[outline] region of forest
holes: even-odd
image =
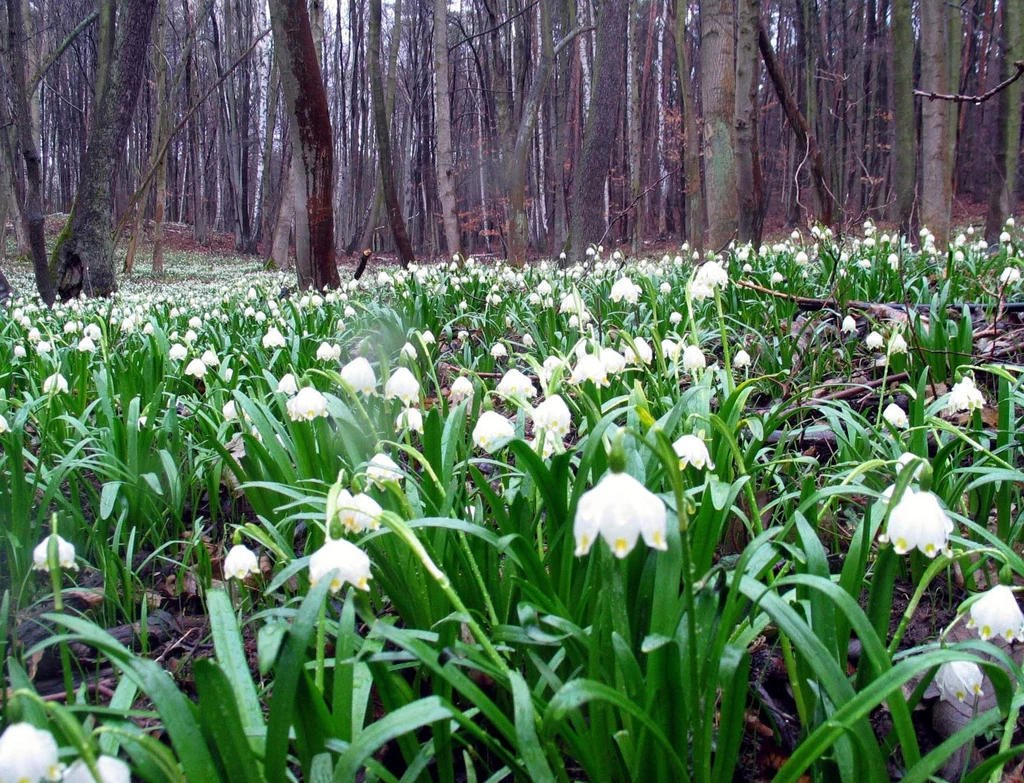
[[[1021,783],[1024,765],[1024,219],[1021,208],[1024,0],[58,0],[0,1],[0,783],[934,783]]]

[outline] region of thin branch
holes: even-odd
[[[99,14],[98,10],[93,10],[72,30],[64,40],[47,58],[40,66],[37,72],[31,77],[28,87],[28,94],[33,95],[38,87],[40,82],[49,70],[63,54],[79,35],[87,29],[91,23],[97,19]]]
[[[990,99],[1014,83],[1024,75],[1024,61],[1018,61],[1013,64],[1017,72],[982,95],[944,94],[914,89],[914,95],[927,98],[932,101],[936,99],[961,103],[970,103],[979,104]]]
[[[613,226],[630,212],[638,203],[642,199],[660,185],[664,180],[677,173],[681,170],[682,166],[680,165],[666,173],[653,183],[637,195],[635,199],[624,209],[610,221],[604,233],[601,237],[597,244],[602,245],[607,237]]]
[[[494,26],[481,32],[466,37],[448,47],[449,54],[460,46],[475,39],[496,31],[506,26],[519,17],[523,15],[536,6],[541,0],[535,0],[516,13]],[[466,35],[464,29],[462,34]],[[463,28],[460,22],[459,27]]]

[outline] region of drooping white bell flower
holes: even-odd
[[[882,415],[885,420],[894,427],[898,429],[906,429],[909,425],[909,419],[906,412],[900,406],[895,403],[890,403],[884,410]]]
[[[856,319],[851,315],[847,315],[843,320],[841,328],[841,332],[848,334],[855,334],[858,329]]]
[[[937,497],[930,492],[908,488],[890,512],[886,533],[879,539],[890,541],[896,553],[902,555],[916,549],[928,557],[935,558],[940,552],[949,553],[949,538],[955,526],[939,503]]]
[[[449,394],[449,400],[454,404],[458,404],[468,399],[472,398],[475,392],[472,382],[466,376],[460,376],[453,381]]]
[[[373,369],[366,357],[358,357],[345,364],[340,373],[341,378],[356,391],[361,393],[365,396],[371,396],[376,392],[377,380]]]
[[[225,557],[223,564],[223,570],[225,578],[243,581],[248,575],[260,573],[258,559],[255,553],[244,545],[239,544],[232,547]]]
[[[315,586],[324,578],[333,573],[329,588],[331,593],[336,593],[347,583],[361,590],[369,590],[368,580],[372,578],[369,558],[361,549],[345,539],[328,539],[323,546],[312,555],[309,562],[309,574],[311,586]]]
[[[740,349],[732,358],[733,368],[744,368],[749,366],[751,362],[751,358],[748,352],[744,349]]]
[[[0,780],[4,783],[38,783],[43,780],[50,781],[60,780],[63,767],[59,760],[57,744],[52,735],[27,723],[13,723],[0,736]]]
[[[6,418],[0,413],[0,435],[10,431],[10,427]]]
[[[271,326],[262,339],[262,346],[267,349],[274,348],[281,348],[285,347],[287,343],[285,338],[276,326]]]
[[[896,459],[897,472],[901,472],[902,468],[914,461],[919,459],[919,463],[914,471],[913,478],[915,481],[919,478],[925,467],[925,461],[913,453],[905,452]]]
[[[605,366],[599,357],[592,354],[585,354],[579,357],[570,375],[570,384],[580,384],[588,380],[598,386],[608,386],[609,383]]]
[[[517,369],[513,368],[506,372],[496,387],[497,392],[505,396],[520,396],[526,398],[531,398],[537,395],[537,391],[531,379],[523,373]]]
[[[684,469],[690,464],[701,471],[706,467],[714,468],[708,449],[703,439],[694,435],[688,434],[682,436],[673,443],[674,450],[679,459],[679,468]]]
[[[616,557],[623,558],[631,552],[640,536],[652,549],[667,550],[666,527],[667,512],[664,503],[631,475],[609,471],[595,487],[584,493],[579,502],[574,522],[575,556],[587,555],[598,536],[602,537]]]
[[[641,287],[635,284],[627,277],[621,277],[612,286],[610,294],[610,299],[616,303],[624,301],[630,304],[636,304],[642,290]]]
[[[391,481],[401,482],[403,478],[399,465],[389,456],[383,453],[377,453],[371,459],[367,467],[366,472],[367,478],[373,483],[379,487],[383,486],[384,482]]]
[[[865,346],[871,350],[876,350],[882,347],[884,343],[884,339],[881,334],[876,331],[871,331],[865,339]]]
[[[187,356],[187,347],[179,343],[175,343],[171,347],[168,354],[170,359],[176,361],[183,361]]]
[[[191,361],[186,367],[185,372],[186,375],[200,379],[204,377],[207,371],[207,366],[199,357]]]
[[[667,338],[661,341],[661,345],[662,353],[668,362],[678,363],[683,347],[683,343]]]
[[[203,364],[207,367],[214,367],[220,364],[219,358],[213,350],[209,349],[203,352],[200,358]]]
[[[908,349],[908,345],[905,339],[899,332],[893,334],[890,338],[888,346],[888,355],[906,354]]]
[[[481,414],[474,428],[472,435],[473,442],[478,447],[488,452],[492,452],[498,441],[515,436],[515,431],[511,422],[503,416],[494,411],[486,411]]]
[[[311,421],[316,418],[328,416],[326,397],[313,387],[309,386],[302,389],[293,397],[288,400],[286,404],[287,411],[292,421]]]
[[[980,668],[976,663],[968,661],[954,661],[941,665],[933,681],[940,694],[940,698],[948,702],[965,702],[969,696],[971,705],[982,695],[983,674]]]
[[[998,584],[987,591],[970,606],[970,615],[967,628],[977,629],[980,638],[985,641],[995,636],[1004,638],[1009,643],[1015,639],[1024,640],[1024,615],[1021,611],[1014,593],[1007,585]]]
[[[68,383],[65,377],[61,373],[56,373],[47,377],[44,381],[42,389],[43,393],[67,393],[69,389]]]
[[[556,394],[550,396],[538,405],[533,412],[534,424],[536,428],[545,430],[562,438],[567,435],[571,426],[571,414],[562,397]]]
[[[601,349],[599,357],[607,375],[616,375],[624,370],[626,365],[626,358],[617,351],[609,347],[605,347]]]
[[[77,350],[82,353],[92,353],[96,351],[96,344],[89,336],[83,336],[77,345]]]
[[[325,342],[321,342],[317,350],[316,355],[317,360],[322,362],[339,361],[341,354],[341,349],[339,345]]]
[[[78,566],[76,562],[76,553],[74,545],[57,534],[56,538],[58,551],[57,555],[59,568],[78,571]],[[52,534],[43,539],[33,550],[33,569],[45,571],[49,570],[48,559],[48,548]]]
[[[96,759],[96,767],[99,773],[100,783],[131,783],[131,770],[126,763],[114,757],[104,755]],[[69,768],[62,779],[62,783],[96,783],[93,774],[82,760],[78,760]]]
[[[502,343],[495,343],[490,350],[490,355],[495,359],[501,359],[507,357],[508,353],[506,346]]]
[[[403,409],[396,418],[396,432],[403,432],[407,430],[416,432],[422,434],[424,430],[422,413],[417,408],[409,407]]]
[[[622,353],[625,359],[628,364],[633,365],[650,364],[653,359],[653,351],[647,341],[640,337],[633,338],[632,345],[628,341],[623,347]]]
[[[682,357],[682,365],[685,370],[691,372],[706,368],[706,359],[699,346],[690,344],[683,350]]]
[[[411,343],[407,341],[400,350],[400,355],[413,360],[417,359],[417,352],[415,347]]]
[[[1017,282],[1021,279],[1021,273],[1019,269],[1015,267],[1006,267],[1001,272],[999,280],[1004,285],[1011,285]]]
[[[947,410],[952,413],[979,410],[984,407],[984,398],[981,392],[976,386],[974,380],[970,376],[966,376],[960,381],[955,383],[949,395]]]
[[[297,394],[298,389],[296,377],[291,373],[287,373],[279,380],[276,388],[276,392],[285,394],[289,396]]]
[[[328,531],[335,515],[347,533],[358,533],[368,530],[376,530],[380,527],[378,518],[383,509],[374,499],[364,493],[351,494],[348,490],[341,489],[330,494],[328,500]]]
[[[384,396],[386,400],[398,399],[404,404],[408,406],[418,402],[420,389],[420,384],[410,370],[404,367],[399,367],[393,372],[385,385]]]

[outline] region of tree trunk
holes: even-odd
[[[166,30],[167,0],[158,0],[155,24],[155,40],[153,52],[153,67],[156,75],[154,91],[157,106],[155,126],[154,153],[156,158],[153,162],[156,167],[154,187],[155,191],[155,206],[154,210],[152,271],[153,275],[161,275],[163,271],[163,245],[165,210],[167,195],[167,176],[168,164],[167,155],[162,153],[170,131],[170,115],[173,110],[172,97],[166,93],[167,72],[168,68],[166,54]]]
[[[999,98],[995,158],[990,180],[990,192],[985,237],[994,245],[1002,231],[1007,217],[1012,214],[1016,203],[1016,176],[1020,150],[1018,142],[1020,136],[1022,87],[1024,80],[1019,79],[1000,93]],[[1015,62],[1024,58],[1024,16],[1019,3],[1004,3],[1001,40],[1002,46],[1000,81],[1009,78],[1016,70]]]
[[[598,15],[593,87],[590,98],[581,159],[577,170],[570,227],[570,243],[571,259],[576,262],[583,262],[587,245],[599,242],[606,229],[604,205],[604,191],[609,168],[609,158],[614,143],[618,108],[621,96],[623,63],[627,34],[628,0],[602,0]]]
[[[292,153],[299,163],[293,166],[293,175],[299,174],[300,181],[293,184],[304,196],[309,237],[308,250],[303,258],[297,257],[298,283],[301,288],[339,288],[340,282],[334,251],[333,165],[333,141],[327,97],[305,0],[272,0],[270,7],[275,49],[277,54],[282,90],[292,122]]]
[[[107,62],[97,69],[105,76],[97,79],[98,89],[91,116],[86,153],[82,162],[80,181],[69,222],[53,251],[57,267],[58,293],[64,301],[76,297],[83,292],[89,296],[109,296],[117,288],[111,233],[111,187],[128,136],[144,69],[138,65],[144,61],[149,43],[157,0],[122,0],[117,18],[115,39]]]
[[[415,259],[399,203],[394,174],[394,165],[390,139],[390,128],[384,92],[380,61],[381,31],[381,0],[369,0],[369,38],[368,65],[375,130],[384,199],[398,254],[404,268]]]
[[[760,15],[760,0],[738,0],[738,15],[736,69],[735,132],[736,144],[736,178],[739,212],[739,243],[752,242],[756,248],[760,245],[764,215],[764,197],[762,175],[759,157],[758,136],[759,115],[758,94],[761,72],[757,40]]]
[[[433,43],[436,126],[436,162],[439,198],[441,206],[448,256],[461,253],[461,244],[455,185],[455,164],[452,139],[451,102],[450,91],[447,26],[447,0],[434,0]]]
[[[909,234],[915,198],[917,152],[916,135],[916,117],[913,92],[914,86],[914,32],[912,22],[912,0],[893,0],[892,10],[893,64],[893,95],[894,141],[892,152],[892,160],[895,197],[893,219],[898,222],[902,232]]]
[[[676,16],[675,41],[680,97],[682,108],[685,139],[684,159],[685,189],[685,215],[687,235],[691,250],[700,254],[704,251],[704,214],[701,181],[700,146],[696,101],[696,85],[691,70],[686,26],[687,0],[676,0],[675,12]]]
[[[33,133],[27,91],[23,45],[24,36],[21,0],[7,0],[9,69],[16,124],[25,170],[25,186],[23,202],[21,206],[21,219],[28,238],[38,292],[43,301],[50,306],[56,299],[45,246],[41,164]],[[16,155],[11,155],[10,164],[17,166]]]
[[[952,191],[951,186],[952,173],[949,138],[949,102],[942,100],[932,100],[925,98],[922,107],[921,141],[922,153],[921,194],[921,222],[934,234],[937,248],[945,250],[949,235]],[[948,15],[945,0],[921,0],[921,89],[929,92],[950,93],[948,53]]]
[[[738,207],[736,195],[736,173],[733,151],[735,147],[734,137],[735,83],[733,22],[734,18],[734,0],[712,0],[701,5],[701,92],[704,120],[703,137],[709,234],[708,239],[711,249],[717,251],[723,249],[736,234],[738,222]]]

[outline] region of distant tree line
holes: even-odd
[[[232,233],[238,253],[260,253],[284,269],[295,266],[300,285],[337,284],[336,257],[394,251],[403,262],[457,253],[498,255],[523,264],[532,253],[580,258],[591,243],[624,244],[639,252],[647,241],[687,239],[697,249],[719,251],[733,239],[759,243],[768,214],[794,226],[819,221],[842,230],[868,217],[895,221],[907,231],[925,223],[942,240],[949,232],[954,195],[988,203],[987,233],[996,235],[1019,196],[1024,15],[1020,0],[482,0],[450,4],[445,0],[23,0],[6,0],[0,19],[0,226],[13,225],[19,253],[32,259],[43,298],[108,293],[115,288],[114,243],[127,247],[126,268],[136,265],[140,238],[152,239],[151,268],[161,271],[167,221],[188,226],[197,244],[208,245],[212,231]],[[54,248],[43,245],[42,216],[56,211],[70,216]]]

